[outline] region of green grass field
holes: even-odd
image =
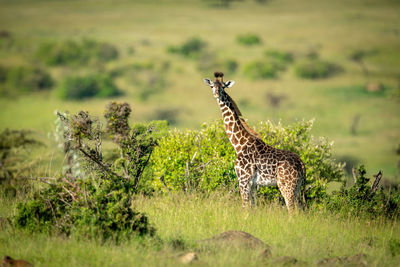
[[[179,255],[189,252],[197,252],[198,260],[192,265],[199,266],[257,266],[261,265],[280,266],[285,264],[275,262],[283,256],[296,258],[299,262],[298,266],[315,266],[318,261],[325,258],[342,257],[365,254],[368,266],[397,266],[400,261],[400,255],[392,256],[389,244],[391,240],[400,240],[399,223],[395,221],[390,222],[382,219],[370,220],[355,218],[350,215],[346,218],[334,216],[328,213],[315,211],[289,218],[286,211],[283,207],[260,204],[257,208],[246,210],[241,209],[239,198],[217,193],[207,197],[196,194],[178,194],[150,198],[138,197],[133,204],[148,214],[152,224],[157,228],[158,239],[134,240],[117,245],[110,243],[103,244],[99,242],[76,238],[50,237],[43,234],[28,234],[10,228],[0,232],[0,254],[11,254],[16,258],[23,258],[39,266],[180,266]],[[261,249],[246,249],[226,246],[224,247],[200,245],[197,241],[211,237],[228,230],[245,231],[255,236],[271,247],[271,256],[266,258],[260,257]],[[3,200],[1,204],[11,205]]]

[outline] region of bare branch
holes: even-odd
[[[353,166],[352,171],[352,173],[354,181],[355,184],[357,181],[357,176],[355,168]]]
[[[378,174],[374,175],[375,179],[373,185],[371,187],[371,192],[373,195],[376,191],[379,185],[379,183],[381,179],[383,174],[382,175],[382,171],[379,171]]]

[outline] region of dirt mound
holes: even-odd
[[[244,247],[253,249],[258,248],[262,249],[263,248],[270,248],[264,242],[248,233],[241,231],[236,231],[232,230],[230,231],[224,232],[211,238],[197,241],[200,243],[203,243],[221,245],[225,246]]]

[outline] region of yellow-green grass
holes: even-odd
[[[339,217],[332,213],[320,211],[305,213],[301,212],[292,218],[288,217],[287,211],[281,206],[260,203],[257,207],[247,210],[241,208],[239,197],[220,193],[207,196],[200,194],[174,194],[149,198],[140,196],[135,199],[133,205],[147,214],[151,222],[157,229],[157,238],[140,241],[135,239],[118,245],[74,238],[56,237],[49,237],[43,234],[30,234],[9,228],[0,232],[0,255],[7,254],[14,257],[25,259],[39,266],[174,266],[178,264],[177,257],[182,253],[193,251],[198,253],[199,261],[194,265],[205,266],[256,266],[267,263],[278,266],[272,262],[282,256],[293,257],[302,262],[302,266],[313,266],[319,260],[330,257],[350,256],[358,254],[365,254],[369,266],[397,266],[400,262],[400,255],[392,256],[389,246],[389,240],[400,240],[399,221],[386,221],[381,218],[366,220],[351,215]],[[256,236],[271,247],[272,255],[266,260],[259,256],[261,249],[235,249],[225,245],[221,248],[198,245],[197,240],[205,239],[229,230],[244,231]],[[0,198],[1,204],[6,204],[12,209],[14,203]],[[1,210],[0,216],[10,215],[10,208],[7,212]],[[178,240],[182,244],[176,248],[174,240]]]
[[[202,78],[212,75],[214,69],[204,72],[197,70],[197,61],[166,53],[168,45],[179,45],[190,37],[197,36],[208,43],[208,49],[219,57],[235,59],[239,64],[239,70],[234,74],[226,73],[226,79],[234,79],[238,83],[229,91],[237,101],[246,99],[249,106],[241,106],[244,116],[250,120],[250,124],[260,120],[282,121],[285,125],[297,120],[316,118],[313,134],[327,137],[335,142],[335,154],[338,158],[355,157],[373,173],[382,168],[386,177],[398,177],[396,149],[399,145],[400,131],[398,82],[400,61],[400,42],[398,28],[400,21],[400,5],[395,1],[325,1],[311,0],[299,1],[291,0],[269,1],[262,5],[252,1],[236,1],[227,9],[209,8],[204,1],[105,1],[0,1],[0,28],[10,31],[21,50],[0,51],[0,64],[7,65],[30,64],[42,64],[32,59],[36,48],[44,41],[89,38],[110,42],[119,48],[121,55],[117,61],[106,64],[105,70],[136,62],[168,62],[172,65],[166,73],[167,85],[165,90],[151,97],[146,101],[140,101],[136,96],[137,87],[129,79],[117,78],[117,84],[127,94],[115,100],[129,102],[133,108],[132,121],[143,121],[153,119],[157,108],[177,108],[179,112],[177,128],[199,128],[203,122],[220,118],[220,113],[209,89],[204,86]],[[20,97],[15,100],[0,98],[0,128],[32,128],[46,135],[52,128],[54,109],[74,111],[83,109],[101,117],[107,99],[71,102],[58,100],[54,93],[47,94],[39,93]],[[314,49],[322,58],[343,66],[344,71],[335,77],[316,81],[303,80],[296,77],[292,66],[275,80],[251,81],[243,73],[243,66],[250,61],[262,58],[266,49],[277,49],[293,52],[298,59]],[[388,88],[384,95],[348,94],[342,92],[363,87],[367,81],[381,82]],[[347,59],[349,53],[357,49],[376,51],[365,58],[365,64],[370,72],[369,78],[365,77],[359,65]],[[236,42],[236,36],[245,33],[254,33],[261,37],[262,45],[248,47],[242,46]],[[91,67],[48,68],[58,82],[65,74],[88,72]],[[287,96],[279,108],[271,108],[265,98],[266,91]],[[361,116],[356,136],[352,135],[350,129],[353,119],[357,114]],[[132,56],[127,52],[131,46],[136,51]]]

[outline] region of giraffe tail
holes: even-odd
[[[303,162],[301,162],[302,174],[302,188],[301,193],[302,197],[303,207],[306,207],[306,171],[305,166]]]

